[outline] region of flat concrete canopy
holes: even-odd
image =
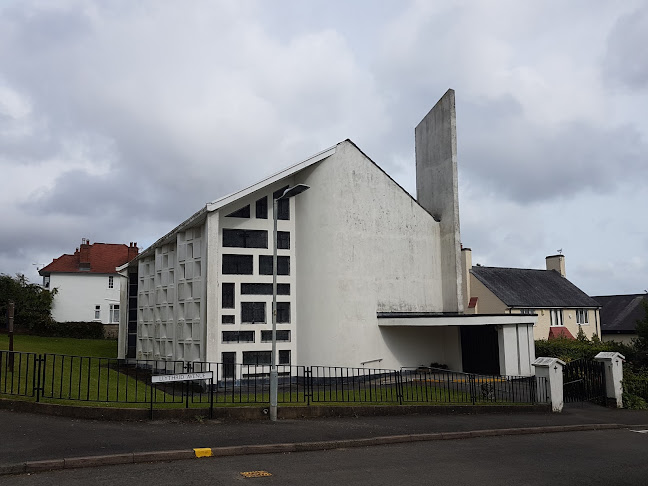
[[[446,314],[424,313],[377,313],[379,327],[429,327],[462,326],[505,325],[515,325],[519,324],[532,325],[537,322],[537,315],[533,314],[480,314]]]

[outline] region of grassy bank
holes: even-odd
[[[77,339],[69,338],[44,337],[19,334],[14,336],[14,351],[29,352],[40,354],[46,353],[85,356],[113,358],[117,358],[117,341],[111,340]],[[8,334],[0,334],[0,350],[8,350],[9,342]]]

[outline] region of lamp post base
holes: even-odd
[[[269,412],[271,421],[277,421],[277,406],[278,384],[278,375],[277,370],[274,366],[270,373],[270,410]]]

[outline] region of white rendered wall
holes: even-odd
[[[390,368],[421,365],[422,354],[408,352],[406,347],[394,346],[394,339],[384,337],[378,326],[376,313],[394,311],[440,312],[443,308],[439,235],[439,224],[405,192],[349,142],[342,142],[333,156],[295,175],[295,182],[311,186],[295,203],[297,224],[296,229],[297,285],[300,293],[297,308],[299,335],[297,346],[300,363],[347,366],[359,366],[367,360],[382,359],[379,367]],[[423,332],[431,343],[437,338]],[[431,352],[427,359],[435,359]]]
[[[50,277],[50,289],[58,289],[58,293],[54,296],[52,312],[52,317],[56,322],[77,321],[100,321],[105,324],[110,323],[109,318],[110,304],[120,304],[120,289],[121,277],[117,274],[113,274],[113,289],[109,288],[109,274],[77,273],[64,274],[60,273],[52,273]],[[95,319],[95,305],[100,305],[100,319]]]

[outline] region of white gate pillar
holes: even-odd
[[[553,412],[561,412],[564,404],[563,391],[563,367],[566,363],[557,358],[543,357],[539,357],[532,363],[536,370],[537,390],[544,390],[544,383],[546,380],[546,387],[548,395],[547,399],[551,404]]]
[[[617,409],[623,407],[622,399],[623,387],[622,389],[623,369],[623,364],[624,356],[617,352],[600,352],[595,356],[595,360],[604,363],[605,367],[606,393],[607,398],[615,401]]]

